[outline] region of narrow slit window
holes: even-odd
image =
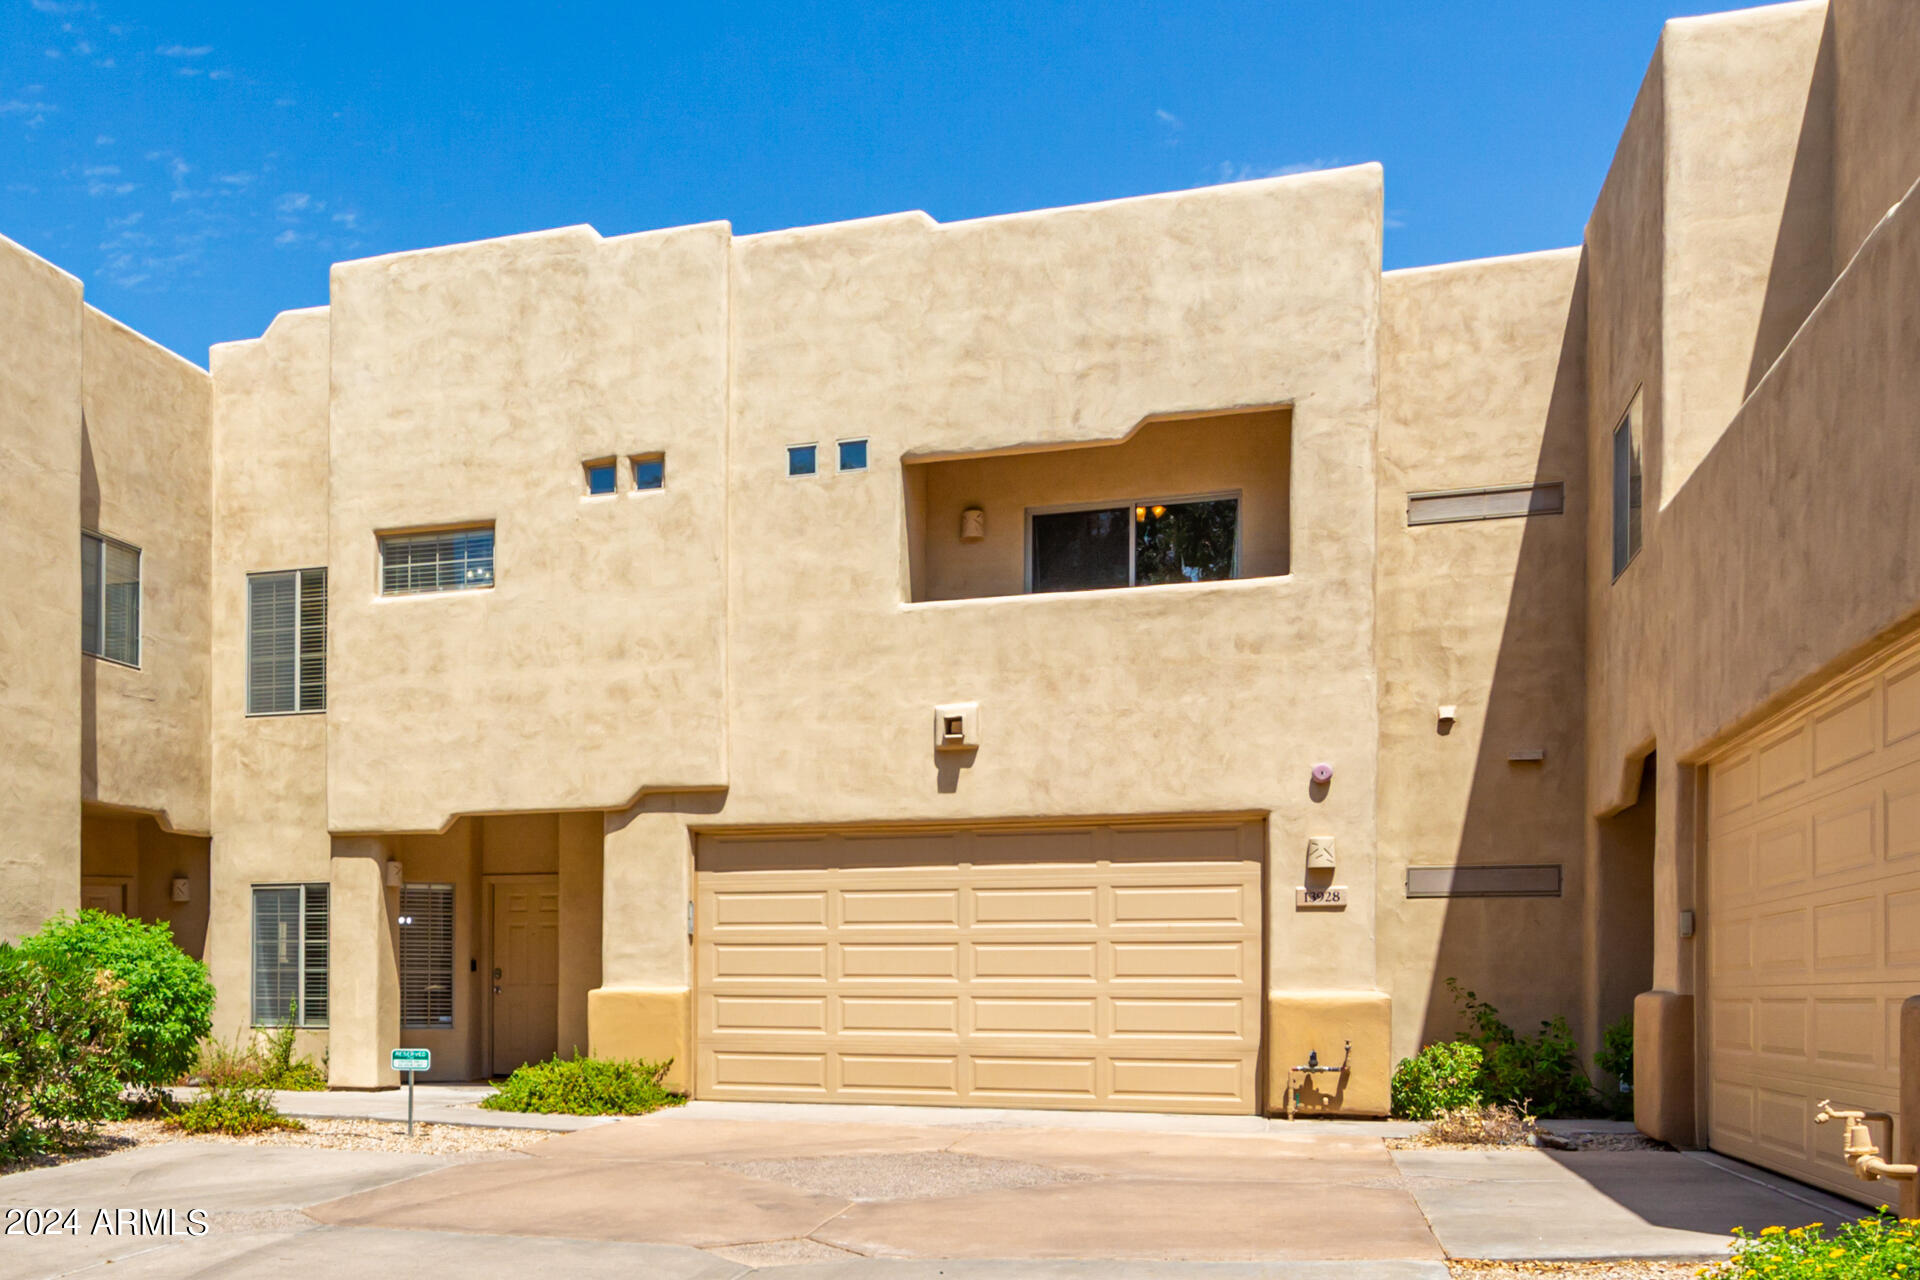
[[[248,581],[248,635],[247,714],[251,716],[324,711],[326,701],[327,574],[324,568],[249,575]]]
[[[492,524],[431,532],[382,535],[379,540],[381,560],[381,591],[383,595],[419,594],[489,588],[494,585],[494,528]]]
[[[1612,575],[1617,579],[1638,553],[1642,543],[1643,494],[1642,443],[1637,405],[1623,417],[1613,433],[1611,490],[1612,508]]]

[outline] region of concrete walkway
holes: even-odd
[[[0,1239],[0,1280],[68,1274],[112,1260],[112,1274],[164,1280],[202,1274],[280,1280],[290,1268],[320,1274],[458,1268],[468,1276],[777,1277],[781,1280],[1163,1280],[1363,1280],[1443,1280],[1446,1258],[1715,1257],[1724,1251],[1730,1227],[1837,1221],[1856,1210],[1821,1193],[1716,1157],[1662,1152],[1387,1151],[1382,1124],[1306,1122],[1218,1132],[1187,1117],[1066,1117],[1053,1113],[901,1115],[701,1105],[529,1140],[524,1151],[463,1158],[178,1142],[0,1178],[0,1204],[79,1210],[80,1235]],[[199,1238],[91,1231],[97,1209],[173,1209],[180,1232],[188,1209],[207,1210],[209,1231]]]

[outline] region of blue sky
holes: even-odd
[[[157,3],[150,0],[0,0],[0,231],[83,279],[89,301],[200,364],[210,343],[258,335],[279,310],[325,303],[328,264],[336,260],[582,222],[609,234],[722,218],[742,233],[919,208],[944,221],[1374,160],[1386,166],[1389,268],[1575,244],[1664,19],[1741,5],[1660,0],[1311,0],[1062,3],[1006,2],[752,4],[295,2]]]

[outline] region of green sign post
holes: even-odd
[[[390,1066],[393,1070],[406,1073],[408,1092],[407,1123],[407,1136],[412,1137],[414,1104],[414,1084],[416,1072],[431,1069],[431,1051],[424,1048],[396,1048],[390,1051]]]

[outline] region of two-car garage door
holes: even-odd
[[[1729,747],[1709,764],[1705,880],[1707,1124],[1712,1147],[1852,1196],[1872,1197],[1888,1187],[1854,1180],[1841,1162],[1839,1126],[1814,1127],[1813,1110],[1823,1097],[1845,1106],[1898,1111],[1898,1016],[1904,998],[1920,993],[1920,645],[1908,644],[1871,662]]]
[[[703,1098],[1247,1113],[1254,1111],[1262,1016],[1261,831],[1257,823],[1224,822],[1211,825],[990,829],[700,839],[697,863],[695,1093]]]

